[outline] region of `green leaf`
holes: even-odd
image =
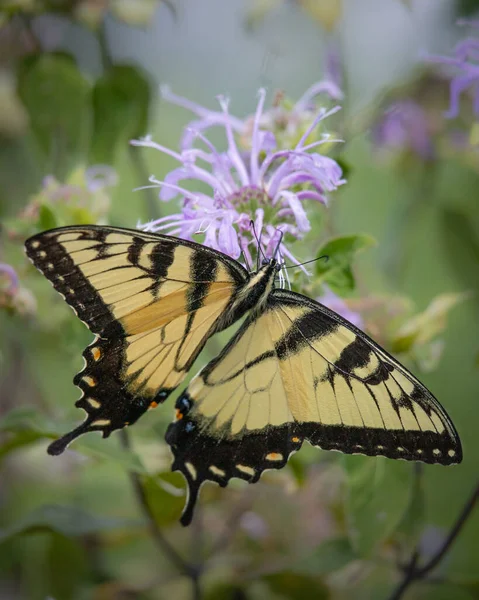
[[[56,423],[51,420],[34,407],[25,406],[10,410],[0,421],[0,431],[8,433],[12,433],[37,434],[41,437],[53,437],[61,432],[61,424]]]
[[[416,315],[403,324],[397,332],[391,342],[393,352],[406,352],[412,349],[413,346],[422,346],[430,342],[445,330],[448,313],[458,304],[471,297],[471,293],[462,293],[454,293],[442,294],[433,299],[425,311]]]
[[[341,569],[353,561],[359,558],[352,546],[348,537],[338,537],[324,542],[310,555],[302,559],[292,566],[292,570],[297,573],[301,573],[313,575],[322,576]]]
[[[39,211],[39,220],[38,224],[40,229],[45,230],[52,229],[58,226],[57,220],[55,215],[51,208],[44,204],[41,204]]]
[[[46,531],[50,531],[69,536],[77,536],[128,527],[136,527],[139,523],[135,521],[106,517],[97,517],[75,507],[60,505],[44,505],[34,510],[8,527],[0,530],[0,543],[16,535]]]
[[[349,180],[351,174],[354,170],[354,169],[353,165],[342,156],[337,156],[336,155],[335,160],[340,167],[342,171],[342,177]]]
[[[355,282],[351,267],[355,256],[360,251],[375,245],[375,240],[371,236],[364,234],[342,236],[329,240],[319,251],[318,256],[327,256],[329,260],[318,260],[316,263],[316,272],[320,281],[327,284],[333,291],[339,295],[346,295],[353,291],[355,287]]]
[[[301,486],[306,482],[307,476],[307,469],[304,460],[294,453],[288,461],[288,466],[292,473],[298,485]]]
[[[423,464],[416,463],[413,467],[415,471],[411,481],[411,488],[408,506],[405,511],[398,526],[398,532],[400,536],[405,538],[407,547],[411,550],[418,545],[420,536],[424,529],[425,515],[425,497],[422,477],[423,469]]]
[[[446,581],[438,583],[429,583],[422,581],[413,583],[408,592],[405,596],[405,600],[474,600],[478,598],[469,592],[470,591],[458,585],[451,584]]]
[[[463,287],[467,289],[479,289],[479,270],[476,268],[479,263],[479,234],[473,226],[474,220],[467,213],[455,208],[447,208],[442,211],[440,223],[441,229],[441,235],[445,249],[445,258],[449,260],[455,274],[462,282]]]
[[[149,476],[143,478],[144,487],[149,505],[155,517],[156,522],[161,526],[169,525],[179,520],[185,503],[185,484],[182,476],[178,473],[164,472],[155,477]]]
[[[75,597],[75,593],[88,576],[88,562],[85,549],[76,541],[54,532],[50,537],[46,560],[47,560],[46,568],[48,576],[49,592],[53,598],[60,598],[63,600],[69,600]]]
[[[473,599],[477,600],[479,597],[479,580],[475,580],[477,581],[465,582],[458,582],[457,585],[464,591],[468,592]]]
[[[411,489],[412,465],[404,462],[394,462],[382,457],[372,458],[352,455],[342,457],[342,461],[346,474],[346,486],[345,509],[350,538],[354,549],[361,557],[370,557],[379,543],[389,537],[398,527],[410,503]]]
[[[7,456],[12,452],[18,449],[36,442],[37,441],[46,437],[42,434],[31,431],[27,431],[25,432],[20,432],[16,433],[11,436],[5,441],[3,441],[0,447],[0,463]]]
[[[4,433],[2,444],[0,446],[0,462],[13,451],[46,438],[53,439],[61,433],[61,424],[55,423],[48,418],[35,408],[31,407],[19,407],[8,412],[0,421],[0,432]]]
[[[222,582],[213,587],[209,588],[204,596],[204,600],[247,600],[248,596],[244,588],[238,584],[234,583]]]
[[[0,431],[17,431],[28,428],[33,430],[37,424],[37,419],[40,415],[39,411],[35,408],[26,406],[25,407],[21,407],[10,410],[7,414],[0,419]]]
[[[29,115],[32,130],[39,145],[49,162],[49,171],[57,174],[66,172],[85,148],[90,127],[89,103],[90,85],[71,58],[65,55],[43,54],[25,62],[19,73],[18,89],[19,95]]]
[[[270,574],[263,577],[263,581],[267,583],[271,590],[280,597],[295,600],[302,600],[306,598],[313,598],[316,600],[325,600],[329,598],[329,590],[321,581],[308,575],[304,575],[288,571],[284,571],[278,573]]]
[[[117,150],[121,147],[127,148],[130,140],[145,134],[148,124],[148,115],[151,96],[149,83],[145,76],[136,68],[128,65],[115,65],[97,81],[93,91],[94,132],[90,154],[91,163],[114,163]]]
[[[94,458],[105,460],[118,465],[127,471],[133,471],[139,473],[146,473],[146,469],[138,455],[132,451],[124,448],[119,445],[113,437],[106,440],[99,435],[87,435],[78,440],[71,449]]]

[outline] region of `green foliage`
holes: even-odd
[[[292,565],[292,570],[297,573],[307,574],[313,576],[323,576],[342,569],[354,561],[360,558],[351,545],[351,540],[347,537],[338,537],[326,541],[322,543],[314,550],[312,554],[302,558],[297,564]]]
[[[115,443],[105,444],[100,435],[86,437],[75,447],[81,453],[101,461],[106,461],[113,466],[116,465],[120,467],[124,470],[139,473],[145,473],[146,470],[141,459],[135,452],[126,449]],[[61,431],[65,431],[71,425],[64,425]]]
[[[424,528],[424,522],[426,511],[425,496],[422,478],[423,469],[423,465],[416,463],[413,467],[414,472],[412,476],[411,488],[408,505],[402,516],[398,527],[397,536],[404,546],[407,552],[411,553],[416,548],[420,541],[420,536]]]
[[[85,151],[91,120],[88,108],[90,100],[90,85],[73,60],[66,55],[44,54],[25,61],[19,73],[18,86],[19,95],[24,104],[29,116],[32,132],[45,158],[44,163],[51,172],[64,175]]]
[[[328,587],[317,578],[307,575],[303,575],[285,570],[280,573],[273,574],[265,576],[264,580],[275,594],[281,598],[285,598],[291,600],[302,600],[305,598],[314,598],[318,600],[326,600],[330,597]]]
[[[130,140],[146,134],[149,108],[151,99],[149,83],[140,70],[132,66],[124,65],[113,65],[103,76],[97,80],[93,90],[93,103],[94,131],[90,153],[90,159],[92,163],[114,163],[117,151],[126,148]]]
[[[106,517],[97,517],[73,506],[49,505],[40,507],[16,522],[0,530],[0,544],[19,534],[28,534],[45,531],[54,532],[73,537],[111,530],[115,530],[121,527],[130,527],[135,524],[131,521]]]
[[[12,410],[0,420],[0,431],[4,436],[4,441],[0,448],[0,462],[10,453],[20,448],[31,444],[46,437],[51,438],[55,437],[55,428],[51,422],[46,418],[36,409],[32,407],[23,407]]]
[[[479,270],[476,268],[479,263],[479,232],[475,223],[475,215],[452,207],[445,207],[441,213],[441,233],[444,243],[447,258],[450,262],[452,267],[463,287],[469,290],[479,290]]]
[[[403,324],[396,333],[392,342],[392,348],[394,352],[408,352],[415,346],[420,346],[428,343],[440,334],[444,332],[446,325],[446,317],[451,310],[460,303],[470,297],[470,294],[464,293],[459,293],[455,294],[443,294],[435,298],[426,309],[425,311],[413,317]]]
[[[144,478],[143,483],[146,494],[147,500],[155,517],[155,521],[161,526],[170,525],[177,522],[181,515],[184,506],[185,498],[185,489],[184,480],[179,473],[166,472],[161,473],[154,477],[148,476]]]
[[[55,214],[51,208],[44,204],[42,204],[39,209],[39,214],[38,225],[40,230],[46,230],[54,228],[58,226],[57,219]]]
[[[361,556],[366,558],[371,557],[381,543],[388,539],[398,527],[411,501],[413,466],[402,461],[392,462],[384,458],[378,458],[373,461],[361,456],[343,456],[342,461],[346,474],[345,509],[349,535],[354,549]]]
[[[371,236],[364,234],[342,236],[331,239],[320,248],[318,256],[325,256],[329,258],[318,260],[315,268],[319,281],[326,283],[336,294],[343,296],[350,294],[355,289],[355,281],[352,269],[352,264],[356,254],[361,251],[375,245],[375,240]]]
[[[448,582],[434,583],[419,582],[410,590],[405,598],[407,600],[475,600],[479,597],[466,588]]]
[[[69,537],[52,533],[49,540],[47,555],[45,558],[45,577],[51,596],[55,598],[61,598],[65,600],[73,599],[77,596],[78,590],[82,588],[89,575],[89,563],[86,549]],[[112,526],[117,528],[118,524]]]
[[[204,596],[204,600],[248,600],[250,597],[242,586],[238,584],[230,583],[221,583],[216,585],[207,591]]]

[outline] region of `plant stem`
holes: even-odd
[[[140,508],[148,523],[149,530],[153,539],[162,552],[164,553],[180,572],[191,579],[193,590],[192,600],[201,600],[200,578],[202,571],[201,565],[195,565],[184,560],[181,556],[165,537],[162,532],[157,523],[148,501],[145,490],[140,477],[136,472],[130,470],[129,475],[136,499]],[[120,437],[122,445],[125,449],[130,450],[131,448],[130,440],[127,431],[124,429],[120,431]]]
[[[99,27],[98,34],[98,41],[100,53],[101,62],[104,73],[113,66],[113,61],[110,52],[108,40],[108,35],[106,29],[106,17],[104,16],[102,21]]]
[[[417,567],[420,557],[419,550],[416,548],[409,562],[404,569],[404,576],[402,580],[389,598],[389,600],[400,600],[403,596],[405,592],[413,582],[425,578],[440,562],[449,550],[464,525],[471,514],[479,497],[479,485],[477,485],[470,497],[469,497],[457,519],[443,543],[439,549],[430,560],[421,567]]]

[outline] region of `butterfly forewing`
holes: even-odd
[[[147,409],[163,401],[181,382],[235,294],[237,287],[247,279],[247,273],[240,265],[221,254],[198,245],[167,236],[109,227],[84,226],[63,228],[46,232],[30,238],[26,243],[27,254],[35,265],[51,282],[81,319],[97,337],[84,353],[85,365],[74,381],[84,392],[77,405],[88,412],[86,422],[50,446],[50,453],[60,453],[74,437],[91,430],[101,430],[106,437],[114,430],[136,421]]]
[[[428,390],[402,366],[362,332],[325,307],[299,294],[278,290],[273,293],[263,314],[249,318],[221,354],[204,368],[177,402],[180,418],[168,429],[167,438],[175,456],[173,468],[181,470],[187,479],[190,491],[189,501],[182,519],[185,524],[191,519],[199,487],[208,478],[224,486],[232,476],[256,482],[265,469],[284,467],[291,452],[298,450],[304,440],[323,449],[444,464],[460,463],[462,456],[460,441],[448,416]]]

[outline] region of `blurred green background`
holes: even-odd
[[[438,550],[477,483],[479,456],[477,440],[479,372],[479,156],[471,97],[464,96],[460,117],[447,122],[442,116],[449,103],[449,80],[424,60],[425,53],[450,54],[456,42],[472,33],[455,25],[459,17],[473,17],[479,3],[444,0],[274,1],[213,0],[40,2],[7,2],[0,10],[0,262],[15,267],[20,286],[13,298],[6,281],[0,289],[0,598],[73,600],[174,599],[390,598],[402,575],[401,569],[417,546],[424,562]],[[335,124],[345,143],[334,152],[347,172],[348,183],[333,195],[330,208],[316,219],[313,235],[297,255],[306,260],[331,236],[368,233],[378,242],[355,260],[356,289],[345,301],[362,316],[369,332],[410,367],[441,401],[457,427],[464,448],[464,463],[450,468],[412,465],[380,458],[348,457],[304,447],[281,472],[267,473],[255,487],[235,479],[224,491],[211,484],[203,487],[197,520],[186,531],[178,523],[185,497],[182,476],[170,473],[170,455],[162,437],[173,415],[173,401],[148,414],[130,430],[132,450],[122,448],[117,433],[107,440],[88,434],[58,459],[46,455],[46,444],[80,420],[72,378],[82,365],[81,352],[92,337],[24,257],[21,243],[29,235],[59,223],[103,222],[129,227],[178,209],[175,203],[160,205],[155,193],[131,190],[145,184],[152,172],[160,179],[176,165],[162,154],[128,146],[128,140],[150,132],[157,142],[177,150],[183,126],[191,120],[189,112],[160,101],[158,84],[168,83],[175,92],[213,109],[218,93],[231,96],[231,111],[240,117],[253,113],[259,86],[297,100],[306,88],[323,77],[328,54],[334,51],[340,58],[345,98]],[[429,576],[409,587],[403,598],[445,600],[479,599],[479,514],[472,514],[445,558]],[[425,159],[406,141],[393,149],[379,143],[373,132],[391,103],[407,98],[419,104],[434,124],[428,132],[434,152]],[[183,559],[202,568],[198,587],[157,545],[132,485],[131,472],[136,473],[162,533]],[[119,179],[115,185],[97,190],[87,189],[84,169],[98,163],[112,165]],[[220,346],[216,339],[206,357]]]

